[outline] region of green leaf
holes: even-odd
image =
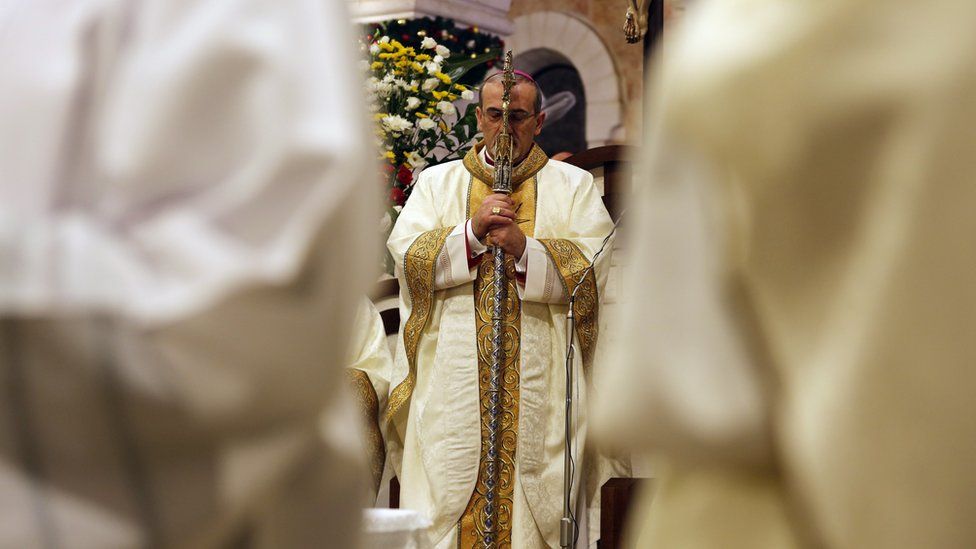
[[[459,61],[453,61],[449,60],[445,65],[443,72],[451,78],[452,82],[456,82],[461,77],[474,68],[488,61],[499,57],[501,50],[497,48],[494,48],[485,53],[479,55],[473,58],[469,57]]]

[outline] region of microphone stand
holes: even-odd
[[[573,428],[572,423],[574,355],[575,314],[574,307],[577,293],[586,277],[595,269],[597,260],[603,252],[607,244],[616,231],[626,212],[621,212],[611,231],[604,239],[599,250],[593,256],[590,266],[586,268],[575,284],[570,294],[566,322],[566,338],[567,344],[565,366],[566,373],[565,406],[564,479],[563,502],[563,517],[560,522],[560,547],[565,548],[575,549],[578,532],[578,524],[572,512],[571,490],[575,467],[572,457],[572,438]]]

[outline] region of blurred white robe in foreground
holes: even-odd
[[[631,348],[616,370],[616,400],[605,401],[599,422],[605,429],[663,455],[667,464],[647,521],[642,547],[783,548],[797,545],[854,548],[976,547],[976,370],[976,283],[976,215],[976,4],[969,0],[935,0],[922,6],[907,0],[796,2],[718,0],[698,6],[664,50],[664,65],[658,81],[649,167],[637,186],[639,207],[634,266],[641,279],[633,294]]]
[[[348,330],[374,258],[359,256],[375,232],[366,129],[353,59],[355,45],[342,2],[306,0],[194,0],[97,1],[15,0],[0,7],[0,246],[0,512],[0,547],[222,546],[241,539],[266,547],[352,546],[360,512],[353,494],[362,489],[355,468],[322,442],[317,420],[341,379]]]

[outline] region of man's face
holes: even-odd
[[[512,87],[509,108],[510,115],[509,119],[513,141],[513,165],[517,164],[529,153],[535,138],[541,131],[545,117],[545,113],[537,113],[534,108],[535,96],[535,88],[531,83],[521,82]],[[495,141],[502,128],[502,105],[503,85],[499,79],[485,85],[482,91],[481,106],[476,109],[478,128],[484,135],[485,144],[489,152],[493,151]]]

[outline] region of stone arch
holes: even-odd
[[[514,33],[505,38],[507,48],[516,53],[516,65],[519,66],[519,56],[538,49],[546,49],[558,52],[572,63],[582,79],[586,100],[586,134],[587,146],[591,148],[616,142],[622,125],[623,106],[619,80],[614,62],[609,50],[596,32],[585,22],[568,13],[553,11],[544,11],[521,16],[514,20]]]

